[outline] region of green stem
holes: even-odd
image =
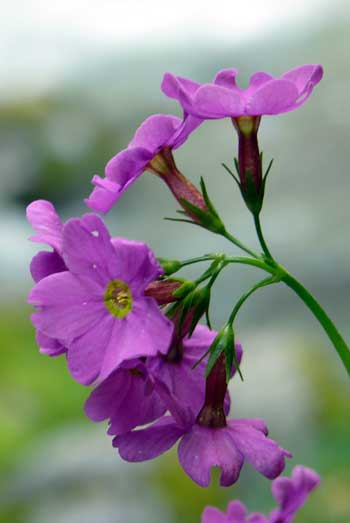
[[[228,256],[224,259],[229,263],[234,263],[253,266],[261,269],[274,275],[277,271],[276,267],[271,266],[261,259],[255,259],[244,257],[232,257]]]
[[[264,238],[260,222],[260,218],[258,214],[254,214],[254,222],[258,238],[261,246],[266,257],[272,260],[273,260],[273,258],[268,248]]]
[[[281,280],[297,294],[318,320],[322,326],[332,343],[343,363],[349,375],[350,375],[350,352],[347,345],[332,321],[316,300],[306,288],[289,273],[285,272],[285,274],[281,276]]]
[[[181,268],[186,266],[202,262],[214,260],[220,255],[216,254],[207,254],[209,255],[204,255],[200,257],[196,257],[185,260],[180,262],[181,264]]]
[[[241,296],[241,297],[236,304],[231,313],[229,318],[228,323],[231,324],[233,323],[237,314],[242,306],[249,297],[257,290],[263,287],[276,283],[280,280],[273,276],[260,281],[256,284],[247,292]]]
[[[243,244],[236,238],[230,233],[225,229],[225,230],[222,234],[226,239],[239,248],[254,258],[259,259],[259,255],[249,248],[247,247]]]

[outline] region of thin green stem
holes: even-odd
[[[281,280],[297,294],[318,320],[331,341],[343,363],[349,375],[350,375],[350,351],[348,346],[332,321],[310,292],[298,281],[291,275],[285,271],[285,275],[282,275]]]
[[[261,246],[266,257],[272,260],[273,260],[273,258],[268,248],[264,238],[261,226],[259,214],[255,214],[254,217],[254,222],[258,238]]]
[[[258,254],[246,246],[241,242],[225,229],[225,230],[222,234],[226,239],[239,248],[254,258],[259,259],[260,257]]]
[[[224,259],[228,263],[248,265],[256,267],[266,271],[267,272],[271,274],[276,274],[277,270],[276,267],[274,267],[268,264],[260,258],[260,259],[251,258],[243,257],[232,257],[228,256]]]
[[[242,295],[236,304],[231,313],[229,318],[228,323],[231,324],[233,323],[240,309],[247,299],[257,290],[263,287],[276,283],[280,280],[273,276],[260,281],[256,284],[248,291]]]

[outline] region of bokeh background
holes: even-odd
[[[25,205],[35,198],[51,199],[64,219],[85,212],[83,198],[89,194],[91,175],[103,172],[106,161],[126,146],[142,119],[155,112],[180,113],[176,103],[165,98],[158,89],[165,70],[206,82],[221,68],[238,67],[240,86],[246,86],[250,73],[261,69],[277,75],[302,63],[323,63],[326,75],[306,105],[295,112],[262,119],[260,140],[266,161],[275,158],[262,219],[273,253],[316,294],[349,340],[350,258],[349,93],[350,10],[348,0],[300,0],[200,1],[179,0],[175,3],[110,0],[44,2],[40,0],[15,0],[2,5],[0,41],[0,154],[1,176],[0,207],[0,522],[23,523],[198,523],[205,503],[224,508],[228,500],[238,497],[252,510],[270,510],[273,506],[269,483],[246,465],[238,484],[228,489],[217,488],[217,473],[210,489],[199,489],[182,473],[173,450],[152,463],[133,465],[122,463],[105,434],[106,424],[94,425],[81,411],[89,391],[70,380],[63,357],[55,360],[38,354],[25,297],[32,284],[27,267],[37,247],[26,240],[31,231],[25,220]],[[232,416],[258,416],[266,419],[275,440],[295,453],[291,466],[300,463],[313,467],[322,475],[322,485],[296,519],[296,523],[350,523],[350,385],[335,353],[313,317],[289,290],[281,285],[258,292],[240,313],[236,329],[245,349],[243,369],[245,381],[232,384]],[[113,233],[148,242],[158,255],[184,258],[215,250],[233,250],[221,240],[192,227],[163,221],[162,217],[174,215],[177,206],[164,184],[147,173],[130,189],[106,219]],[[196,184],[203,175],[212,197],[234,233],[256,248],[251,220],[232,181],[219,164],[232,164],[237,142],[229,120],[206,122],[175,155],[179,168]],[[214,294],[213,319],[219,328],[236,299],[259,275],[250,268],[229,267],[221,277]]]

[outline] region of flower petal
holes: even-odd
[[[249,517],[248,516],[247,523],[269,523],[269,521],[267,517],[262,514],[258,513],[252,513]]]
[[[280,77],[290,81],[297,87],[298,91],[298,95],[301,96],[309,86],[311,83],[313,88],[317,83],[319,83],[323,76],[323,69],[321,65],[315,65],[312,64],[308,65],[304,65],[293,69],[284,74]]]
[[[115,156],[107,163],[105,171],[106,176],[109,180],[117,183],[122,187],[122,191],[126,190],[135,179],[143,173],[148,163],[154,157],[154,152],[140,147],[131,147],[122,151]]]
[[[245,519],[247,514],[247,512],[246,508],[244,504],[237,500],[233,501],[231,501],[228,506],[227,512],[227,516],[229,521],[235,523],[241,523],[239,522],[245,523]]]
[[[30,266],[30,270],[33,280],[37,282],[49,275],[60,272],[66,271],[67,268],[60,254],[56,251],[49,252],[47,251],[41,251],[33,257]]]
[[[206,84],[199,88],[195,95],[191,114],[201,118],[215,119],[220,118],[238,116],[244,113],[243,101],[241,94],[231,89],[217,85]]]
[[[31,236],[30,240],[41,243],[45,243],[52,247],[59,252],[61,252],[62,242],[62,229],[63,225],[52,203],[45,200],[37,200],[28,205],[26,211],[26,215],[29,222],[37,234],[36,236]]]
[[[136,131],[134,137],[131,141],[128,147],[138,147],[149,150],[154,156],[164,145],[171,143],[171,139],[183,121],[176,116],[161,114],[157,114],[151,116],[144,121]]]
[[[168,349],[172,335],[173,329],[173,325],[171,321],[162,314],[154,300],[150,298],[138,298],[134,302],[132,311],[123,319],[116,319],[109,343],[106,349],[99,379],[100,382],[105,378],[124,361],[135,358],[141,357],[154,356],[160,353],[165,354]]]
[[[63,253],[66,264],[71,272],[80,276],[85,276],[98,284],[103,292],[107,284],[112,280],[117,277],[118,271],[118,265],[115,250],[112,245],[110,236],[108,230],[100,217],[94,214],[85,214],[81,219],[75,218],[68,220],[63,229]]]
[[[246,426],[240,422],[239,424],[234,420],[229,420],[228,425],[231,435],[237,447],[251,465],[267,478],[272,479],[276,478],[283,470],[285,466],[285,457],[291,457],[290,453],[284,449],[280,448],[276,442],[266,437],[264,433],[252,426]]]
[[[112,181],[107,178],[102,178],[96,175],[92,179],[92,183],[95,187],[89,197],[89,198],[84,199],[85,204],[90,208],[95,211],[105,214],[110,210],[119,198],[126,188],[124,185],[124,187],[118,183]]]
[[[298,465],[293,470],[291,478],[283,477],[277,478],[272,485],[272,492],[280,508],[273,511],[270,517],[272,523],[281,519],[287,523],[291,522],[295,514],[304,504],[309,494],[319,485],[320,481],[318,474],[311,469]]]
[[[86,205],[93,210],[104,213],[108,212],[120,197],[146,169],[148,162],[155,156],[147,150],[139,147],[125,149],[112,158],[107,164],[105,170],[106,178],[102,178],[98,176],[93,177],[92,182],[96,187],[85,201]]]
[[[221,470],[220,484],[223,486],[230,486],[238,479],[241,468],[243,464],[243,457],[235,445],[230,435],[230,433],[226,428],[216,429],[211,429],[194,424],[192,431],[184,435],[179,445],[178,450],[179,461],[187,474],[200,486],[207,487],[210,482],[210,471],[213,466],[219,466]]]
[[[78,382],[84,385],[90,385],[99,377],[109,345],[116,341],[112,336],[113,330],[118,328],[121,324],[115,318],[104,311],[98,322],[85,329],[85,333],[75,339],[70,343],[67,358],[68,368],[73,378]],[[118,345],[113,345],[114,352],[118,352]],[[117,366],[113,366],[106,376],[112,372]]]
[[[183,108],[185,112],[191,114],[192,102],[193,96],[201,84],[191,80],[182,77],[178,77],[170,73],[165,73],[161,85],[161,89],[165,95],[171,98],[177,99]]]
[[[177,149],[186,141],[188,137],[203,121],[202,119],[195,117],[191,115],[187,115],[184,119],[182,123],[178,128],[175,134],[172,136],[171,143],[167,144],[173,149]]]
[[[265,72],[260,72],[260,71],[255,73],[250,77],[249,86],[247,90],[248,91],[250,92],[257,89],[259,87],[260,87],[269,81],[273,79],[273,77]]]
[[[127,283],[132,290],[133,296],[140,296],[144,291],[148,284],[153,281],[164,272],[154,255],[152,250],[143,242],[138,242],[122,238],[114,238],[111,240],[115,251],[116,262],[118,278]]]
[[[131,462],[138,462],[153,459],[170,449],[183,434],[183,430],[178,428],[172,417],[163,417],[157,422],[146,429],[136,430],[123,435],[117,436],[113,441],[113,446],[118,448],[120,456],[125,460]]]
[[[265,423],[262,419],[256,418],[246,418],[242,419],[234,419],[234,424],[236,425],[240,425],[248,427],[252,427],[261,432],[266,436],[268,435],[268,429]]]
[[[234,68],[230,68],[232,69],[228,69],[220,70],[216,75],[213,82],[214,84],[222,86],[232,90],[238,93],[242,93],[242,89],[237,86],[236,83],[236,77],[238,73],[238,70]]]
[[[92,392],[85,404],[84,410],[88,417],[94,421],[100,421],[109,418],[110,422],[108,434],[113,435],[117,435],[128,432],[137,426],[152,422],[162,416],[165,412],[165,407],[156,393],[148,391],[147,376],[142,365],[136,364],[136,368],[120,368],[115,371]]]
[[[245,112],[249,115],[278,114],[292,109],[298,97],[298,91],[295,85],[290,81],[283,79],[274,79],[264,84],[250,95],[246,103]]]
[[[30,293],[27,301],[39,309],[31,317],[34,326],[50,337],[70,341],[77,336],[84,334],[86,330],[98,323],[105,313],[105,308],[103,303],[99,302],[96,294],[96,290],[91,286],[91,282],[82,278],[78,279],[69,272],[61,272],[49,276],[39,281],[34,287]]]
[[[40,331],[36,331],[36,341],[40,348],[40,353],[46,354],[51,357],[56,357],[67,352],[67,350],[62,344],[59,340],[51,338],[47,336]]]
[[[201,517],[201,523],[227,523],[227,518],[225,514],[216,508],[214,507],[209,506],[204,509],[204,510]]]

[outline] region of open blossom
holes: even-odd
[[[202,120],[192,117],[188,117],[183,120],[175,116],[158,114],[151,116],[145,120],[137,130],[132,140],[127,148],[116,155],[107,163],[105,171],[105,179],[95,175],[91,181],[95,187],[89,198],[84,201],[91,209],[103,213],[107,213],[124,192],[128,189],[143,172],[148,170],[160,176],[167,184],[177,199],[183,198],[200,207],[203,206],[203,200],[198,190],[180,173],[176,167],[171,151],[177,148],[185,142],[191,132],[199,126]]]
[[[173,325],[160,311],[155,300],[144,295],[146,286],[161,274],[162,270],[151,251],[145,244],[120,238],[111,238],[102,220],[94,214],[86,214],[81,219],[73,218],[64,225],[62,236],[62,254],[68,270],[50,275],[40,280],[29,294],[29,303],[33,304],[37,310],[31,317],[36,328],[49,337],[62,340],[67,350],[67,360],[71,374],[79,382],[88,385],[97,379],[101,381],[107,378],[123,361],[166,352],[172,337]]]
[[[225,486],[231,486],[238,478],[245,459],[253,466],[268,479],[274,479],[283,471],[285,464],[285,457],[292,456],[289,452],[279,447],[277,443],[267,437],[268,431],[264,422],[259,419],[236,419],[226,420],[223,411],[219,414],[219,418],[224,423],[213,425],[206,424],[209,415],[205,411],[210,406],[207,397],[203,408],[197,417],[190,408],[181,406],[165,387],[159,387],[160,392],[165,391],[162,396],[172,416],[164,416],[152,425],[145,429],[137,430],[118,436],[113,441],[113,445],[117,447],[122,458],[131,462],[143,461],[155,458],[168,450],[179,440],[178,455],[180,463],[186,473],[199,485],[205,487],[209,485],[211,468],[217,466],[221,468],[220,485]],[[215,411],[218,406],[214,405]]]
[[[29,237],[31,241],[45,244],[52,247],[53,251],[41,251],[33,257],[30,266],[30,271],[35,283],[49,275],[67,270],[66,266],[62,257],[62,236],[63,224],[51,202],[44,200],[37,200],[28,205],[26,212],[27,219],[35,231],[37,235]],[[63,345],[60,340],[48,336],[39,330],[36,331],[36,340],[40,348],[40,352],[48,355],[52,357],[58,356],[66,352],[66,349]]]
[[[167,96],[177,99],[186,113],[200,118],[213,119],[228,117],[274,115],[294,110],[305,102],[311,94],[313,89],[322,78],[323,72],[321,65],[302,65],[291,70],[276,78],[264,72],[257,72],[252,75],[247,89],[241,89],[236,83],[237,69],[227,69],[219,71],[215,77],[213,83],[205,84],[200,84],[191,80],[176,76],[170,73],[165,74],[162,84],[162,90]]]
[[[292,523],[297,512],[305,503],[310,493],[319,485],[320,479],[316,472],[311,469],[298,465],[293,470],[291,478],[285,477],[280,477],[274,480],[272,484],[272,492],[279,506],[271,512],[268,517],[260,513],[252,513],[248,515],[246,507],[239,501],[233,501],[229,503],[226,514],[214,507],[206,507],[202,515],[201,523]]]

